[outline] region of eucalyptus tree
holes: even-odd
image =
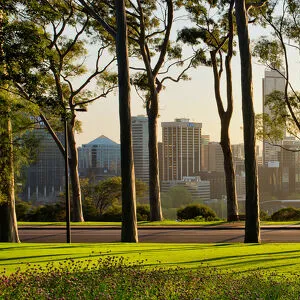
[[[13,152],[12,134],[11,111],[11,105],[9,95],[7,92],[2,90],[0,93],[0,171],[1,169],[0,176],[0,242],[19,242],[15,205],[14,169]],[[7,66],[4,62],[4,54],[3,45],[5,38],[3,27],[7,24],[8,20],[7,11],[9,8],[2,4],[0,7],[0,73],[2,78],[6,73]],[[9,85],[2,79],[1,78],[0,85],[5,88]]]
[[[179,33],[179,38],[194,47],[200,44],[200,48],[210,50],[210,62],[208,64],[212,66],[214,77],[214,86],[215,98],[221,123],[221,130],[220,143],[224,157],[224,168],[226,181],[227,203],[227,221],[235,221],[239,219],[238,214],[238,206],[235,179],[235,173],[229,133],[229,128],[233,110],[233,98],[232,75],[231,62],[234,52],[234,38],[235,34],[234,21],[234,0],[223,1],[225,0],[215,1],[204,0],[202,1],[187,1],[183,3],[191,18],[192,22],[195,27],[182,29]],[[221,92],[221,77],[225,66],[226,76],[226,110]]]
[[[258,181],[257,176],[257,168],[255,148],[255,144],[256,140],[255,135],[255,116],[253,104],[252,61],[250,46],[250,41],[248,27],[249,9],[251,9],[252,5],[259,6],[264,5],[266,1],[258,1],[248,4],[251,2],[244,0],[235,0],[235,11],[238,37],[240,57],[241,71],[242,104],[244,141],[245,157],[246,189],[246,215],[245,234],[244,243],[260,243],[260,230],[259,207]]]
[[[134,62],[136,66],[131,65],[131,69],[135,71],[132,82],[136,89],[139,95],[143,99],[148,119],[148,125],[149,137],[148,141],[149,161],[149,187],[150,217],[151,221],[155,221],[162,220],[162,215],[160,194],[159,171],[158,160],[157,125],[159,114],[159,96],[164,87],[165,82],[169,80],[175,82],[188,79],[185,71],[202,63],[203,57],[202,51],[195,51],[189,56],[183,57],[182,48],[179,42],[172,41],[171,36],[172,28],[175,22],[180,18],[175,15],[177,8],[182,5],[181,1],[174,1],[170,0],[160,1],[152,1],[154,0],[142,1],[139,0],[135,1],[131,1],[127,10],[130,44],[130,48],[132,52],[140,61]],[[178,69],[176,72],[174,68]]]
[[[122,219],[121,242],[138,242],[136,208],[136,194],[132,141],[131,122],[131,106],[130,108],[131,96],[128,55],[128,41],[126,17],[126,9],[124,0],[115,0],[115,5],[113,8],[97,1],[92,1],[78,0],[89,14],[112,36],[115,41],[118,66],[119,105],[120,130],[121,152],[121,167],[122,189]],[[106,20],[108,13],[116,15],[116,20]]]
[[[103,58],[111,44],[111,39],[105,32],[96,30],[92,21],[74,1],[49,0],[45,1],[33,0],[21,3],[20,10],[12,22],[12,26],[29,23],[37,29],[36,35],[32,36],[32,42],[36,46],[36,50],[42,52],[38,65],[24,65],[22,60],[17,61],[11,60],[7,64],[10,68],[9,72],[14,80],[15,88],[22,97],[39,105],[41,109],[41,117],[57,144],[63,155],[65,155],[65,150],[62,142],[58,139],[45,115],[54,115],[67,123],[67,134],[69,142],[70,155],[69,159],[72,188],[73,210],[73,221],[83,221],[80,185],[78,171],[78,156],[75,138],[75,130],[79,129],[80,125],[76,118],[76,111],[85,109],[89,103],[105,97],[116,85],[116,75],[108,71],[110,67],[117,59],[112,55],[102,62]],[[16,37],[18,32],[11,31],[11,38],[7,42],[7,52],[14,54],[14,50],[19,41]],[[92,46],[97,49],[94,67],[89,67],[86,62],[88,53],[87,46]],[[94,92],[95,84],[102,87]],[[15,55],[7,55],[7,58],[11,58]]]
[[[300,96],[293,83],[293,79],[291,71],[291,64],[294,64],[295,56],[299,58],[300,42],[300,5],[299,1],[287,0],[272,0],[267,3],[266,8],[260,10],[260,22],[269,29],[269,35],[260,37],[255,46],[254,51],[254,55],[271,70],[278,72],[285,80],[285,86],[283,92],[276,91],[267,97],[267,104],[270,108],[272,112],[272,116],[264,115],[260,117],[260,124],[264,123],[261,132],[263,137],[273,144],[282,136],[284,130],[299,139],[300,123],[300,113],[299,108],[300,100]],[[294,56],[291,59],[291,50]]]

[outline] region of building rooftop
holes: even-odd
[[[119,145],[119,144],[115,142],[103,135],[100,136],[87,144],[88,145]]]

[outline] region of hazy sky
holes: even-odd
[[[192,121],[202,123],[202,133],[211,135],[211,141],[219,141],[220,133],[220,123],[214,96],[212,68],[207,67],[200,67],[188,73],[193,79],[189,81],[182,81],[178,83],[167,82],[165,89],[160,94],[159,140],[161,140],[161,122],[172,121],[176,118],[188,118]],[[120,141],[118,107],[118,97],[117,92],[90,105],[87,113],[78,113],[78,117],[82,122],[83,133],[77,135],[77,141],[78,145],[87,143],[101,135],[105,135],[118,143]],[[231,137],[232,143],[238,143],[242,142],[242,117],[241,104],[240,79],[240,73],[238,63],[238,58],[236,58],[233,63],[234,76],[233,80],[234,90],[234,111],[231,126]],[[256,114],[262,111],[262,79],[264,75],[265,66],[253,64],[255,105]],[[133,116],[146,113],[141,100],[135,93],[133,88],[131,110]]]
[[[165,90],[161,91],[160,95],[159,141],[161,141],[161,122],[172,121],[176,118],[189,118],[191,122],[202,122],[202,134],[209,134],[211,141],[220,141],[220,123],[214,95],[213,78],[212,68],[208,67],[199,67],[199,68],[189,71],[188,75],[192,78],[190,81],[182,81],[178,83],[167,82]],[[82,121],[82,133],[77,135],[77,142],[78,146],[89,142],[101,135],[104,135],[117,142],[120,142],[118,106],[118,94],[116,90],[116,93],[109,95],[106,99],[101,99],[90,105],[87,113],[78,113],[78,119]],[[232,60],[233,78],[234,100],[234,110],[230,128],[231,138],[231,142],[234,144],[243,142],[241,101],[240,78],[239,54]],[[258,63],[256,59],[252,59],[253,73],[254,105],[255,113],[262,113],[262,80],[266,67]],[[300,69],[298,52],[290,52],[291,63],[290,66],[292,78],[291,79],[296,89],[299,89],[299,73]],[[132,102],[131,107],[132,117],[141,114],[146,115],[146,113],[141,100],[132,88]],[[256,27],[251,29],[251,35],[252,41],[265,33]],[[223,83],[225,78],[225,72],[223,72]],[[223,86],[223,95],[225,91]]]

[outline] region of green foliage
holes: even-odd
[[[62,201],[58,203],[52,204],[47,204],[36,207],[32,209],[26,217],[28,219],[25,221],[37,221],[50,222],[54,222],[65,221],[66,217],[65,216],[65,205]]]
[[[137,220],[140,221],[150,221],[150,206],[148,205],[137,204],[136,210],[137,216]]]
[[[260,220],[263,221],[269,221],[271,219],[267,212],[260,210]]]
[[[144,269],[144,261],[129,262],[125,257],[99,257],[96,262],[92,264],[90,259],[74,262],[71,258],[61,262],[59,266],[50,263],[44,268],[29,265],[25,271],[17,271],[9,275],[4,272],[0,277],[0,297],[6,299],[42,299],[46,298],[61,299],[168,299],[239,299],[243,300],[254,299],[297,299],[300,292],[299,276],[287,277],[276,272],[270,273],[256,271],[238,274],[224,273],[217,269],[205,266],[199,266],[192,271],[183,270],[179,267],[170,268],[154,267],[150,269]]]
[[[279,91],[275,91],[270,94],[266,96],[265,105],[270,110],[271,114],[260,114],[256,115],[256,132],[257,138],[261,140],[265,140],[271,143],[275,143],[280,140],[284,138],[286,132],[293,136],[297,137],[299,134],[299,130],[291,116],[287,108],[284,93]],[[289,95],[289,102],[295,114],[296,118],[299,118],[299,109],[298,100],[295,95]]]
[[[99,211],[100,215],[104,214],[110,207],[115,205],[119,205],[121,197],[121,177],[111,177],[94,184],[90,184],[87,179],[81,180],[82,186],[83,184],[82,191],[84,197],[92,200]],[[136,179],[136,196],[139,197],[145,196],[144,195],[147,190],[146,184],[142,181]]]
[[[183,186],[172,186],[166,193],[162,193],[161,197],[162,199],[162,207],[165,208],[179,208],[180,206],[192,203],[192,197],[189,191]]]
[[[269,39],[265,38],[267,37],[262,37],[257,42],[254,47],[253,51],[253,55],[258,58],[259,62],[260,62],[269,66],[273,69],[277,69],[279,70],[282,68],[283,64],[283,50],[281,45],[278,41]]]
[[[99,219],[100,221],[111,222],[121,222],[122,220],[122,209],[121,205],[112,205],[103,213]]]
[[[101,221],[110,222],[121,222],[122,220],[122,209],[121,205],[114,205],[110,207],[99,217],[100,222]],[[143,205],[139,204],[136,206],[137,220],[138,221],[149,221],[150,219],[150,209],[149,205]]]
[[[300,221],[300,209],[292,208],[294,207],[290,207],[288,208],[284,208],[279,210],[271,215],[271,220],[274,221]]]
[[[210,221],[218,219],[215,213],[212,209],[207,206],[199,204],[191,204],[177,210],[177,218],[180,220],[187,220],[199,218],[199,217],[205,219],[203,220]]]
[[[32,210],[32,206],[31,203],[26,202],[21,200],[17,200],[15,205],[16,209],[17,220],[20,221],[28,221],[29,218],[28,217]]]

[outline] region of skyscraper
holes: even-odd
[[[65,170],[64,157],[50,134],[42,123],[35,126],[37,127],[31,132],[39,141],[39,146],[36,161],[24,169],[24,173],[26,177],[26,182],[21,196],[23,200],[30,201],[37,203],[55,202],[59,193],[63,191],[65,186]],[[57,132],[56,133],[64,145],[63,133]]]
[[[148,142],[149,138],[148,133],[148,118],[142,115],[137,116],[132,116],[132,130],[133,152],[134,158],[135,174],[136,178],[141,180],[145,182],[149,182],[149,157]]]
[[[272,70],[266,70],[265,72],[265,76],[263,79],[263,113],[266,114],[272,115],[272,113],[270,109],[266,103],[266,97],[270,94],[275,91],[278,91],[283,92],[285,87],[285,81],[284,77],[276,71]],[[269,144],[268,142],[264,141],[263,144],[263,162],[265,166],[272,165],[276,165],[276,161],[277,163],[279,159],[280,148]]]
[[[202,124],[200,123],[189,122],[189,119],[175,119],[175,122],[162,122],[162,132],[163,154],[163,158],[162,179],[167,181],[174,180],[182,180],[186,176],[193,176],[199,174],[201,167],[201,132]]]
[[[86,144],[82,145],[82,147],[78,148],[79,166],[79,171],[81,176],[86,177],[96,177],[93,179],[101,179],[108,176],[120,176],[120,144],[115,142],[103,135]]]

